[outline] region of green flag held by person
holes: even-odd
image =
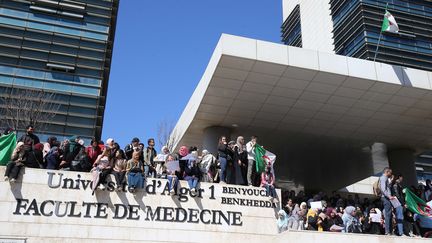
[[[11,156],[16,145],[16,135],[15,133],[11,133],[7,135],[0,136],[0,165],[5,165],[10,161],[11,157]]]
[[[430,206],[428,206],[426,202],[413,193],[410,189],[406,188],[403,190],[405,194],[405,199],[407,207],[411,212],[428,217],[432,217],[432,210]]]
[[[267,165],[273,166],[274,163],[276,159],[276,156],[272,153],[266,150],[261,146],[258,144],[256,144],[255,147],[255,153],[256,169],[257,173],[261,174],[261,173],[265,171]]]

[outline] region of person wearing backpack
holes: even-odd
[[[392,171],[390,168],[386,167],[387,168],[384,168],[382,176],[379,179],[379,188],[381,196],[381,200],[383,204],[384,210],[385,229],[385,233],[386,235],[390,235],[392,231],[392,205],[390,201],[391,200],[395,199],[397,197],[392,196],[391,193],[391,186],[389,181],[389,177],[390,179],[392,175]]]
[[[204,149],[203,151],[202,149],[202,158],[200,163],[199,166],[201,170],[202,176],[202,181],[205,182],[213,182],[213,178],[216,170],[216,159],[209,151]]]

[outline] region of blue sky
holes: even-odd
[[[201,77],[221,34],[226,33],[275,42],[280,42],[280,28],[282,21],[282,0],[189,0],[185,1],[173,0],[121,0],[118,17],[114,49],[104,121],[103,133],[102,137],[104,141],[109,137],[115,138],[123,148],[135,135],[143,141],[150,137],[157,137],[157,124],[163,120],[177,121]]]

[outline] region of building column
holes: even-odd
[[[226,127],[214,126],[212,127],[208,127],[204,129],[203,142],[203,146],[202,148],[207,150],[211,153],[216,156],[217,154],[217,149],[218,141],[221,136],[226,136],[227,140],[228,141],[229,141],[230,135],[230,129]]]
[[[384,168],[389,167],[389,162],[387,154],[387,148],[386,144],[382,143],[374,143],[371,147],[372,165],[373,171],[373,175],[375,175],[383,171]]]
[[[411,185],[417,186],[418,182],[417,179],[415,163],[415,158],[414,151],[409,149],[400,149],[396,150],[392,150],[388,152],[389,163],[394,175],[402,174],[404,178],[403,185],[406,186],[413,186]]]

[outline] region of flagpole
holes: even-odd
[[[373,61],[375,62],[378,52],[380,43],[382,36],[383,31],[381,28],[379,37],[378,41],[377,46],[374,57]],[[386,3],[385,11],[386,10],[387,12],[388,8],[388,3]]]
[[[375,53],[374,59],[372,60],[375,62],[377,56],[380,43],[382,36],[382,31],[380,31],[380,35],[378,40],[377,47]]]

